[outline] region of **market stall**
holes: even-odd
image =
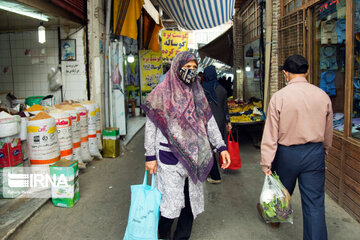
[[[234,133],[236,133],[236,139],[239,139],[239,132],[242,127],[251,137],[255,146],[260,146],[263,125],[265,121],[266,117],[265,113],[261,110],[262,108],[262,101],[255,98],[251,98],[249,101],[233,100],[229,100],[228,103],[230,119],[233,129]]]

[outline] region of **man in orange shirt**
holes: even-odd
[[[333,116],[332,105],[329,96],[321,89],[307,82],[308,69],[309,67],[307,60],[301,55],[292,55],[285,60],[285,64],[282,68],[287,86],[275,93],[270,100],[261,146],[261,164],[264,174],[269,175],[275,170],[283,184],[292,195],[297,179],[301,195],[303,215],[303,239],[314,239],[318,240],[327,239],[327,234],[325,218],[324,197],[325,169],[325,155],[327,154],[332,143],[333,125]]]

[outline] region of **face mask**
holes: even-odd
[[[285,82],[285,86],[289,85],[288,84],[287,78],[286,74],[284,74]]]
[[[181,68],[180,71],[180,78],[184,83],[189,84],[190,84],[196,81],[197,73],[196,75],[196,70],[194,69],[189,69]]]

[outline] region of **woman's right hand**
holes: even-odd
[[[155,173],[156,175],[157,167],[157,161],[155,160],[151,161],[146,161],[145,164],[145,169],[149,171],[150,175],[151,174]]]

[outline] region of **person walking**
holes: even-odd
[[[204,81],[202,85],[206,97],[211,109],[213,115],[215,119],[221,133],[223,139],[225,143],[227,142],[226,137],[226,132],[231,130],[232,127],[230,121],[230,117],[228,112],[227,97],[227,93],[224,87],[221,86],[218,81],[217,76],[216,70],[214,66],[209,66],[204,69],[204,73],[203,75]],[[207,179],[208,182],[216,184],[221,182],[221,178],[216,159],[215,152],[214,155],[214,163],[212,167],[208,178]]]
[[[190,52],[181,52],[176,55],[172,62],[171,67],[163,82],[155,87],[153,91],[148,95],[142,107],[147,116],[145,128],[145,154],[146,158],[145,167],[150,173],[156,173],[156,187],[162,194],[160,209],[160,217],[158,230],[160,239],[171,239],[171,228],[175,218],[179,218],[173,239],[190,239],[193,222],[197,215],[204,211],[204,202],[203,183],[208,175],[214,161],[210,144],[215,147],[224,159],[223,168],[227,168],[230,164],[230,157],[215,120],[200,84],[196,73],[197,63],[195,55]]]
[[[322,240],[327,239],[327,232],[325,218],[324,193],[325,173],[325,156],[327,155],[332,144],[333,128],[333,117],[332,104],[329,97],[324,91],[308,82],[306,78],[308,74],[308,70],[309,66],[307,61],[302,55],[292,55],[286,59],[282,68],[287,86],[275,93],[270,100],[261,146],[261,164],[264,174],[269,175],[275,171],[279,176],[283,184],[292,195],[297,181],[299,186],[301,197],[303,217],[303,240]]]

